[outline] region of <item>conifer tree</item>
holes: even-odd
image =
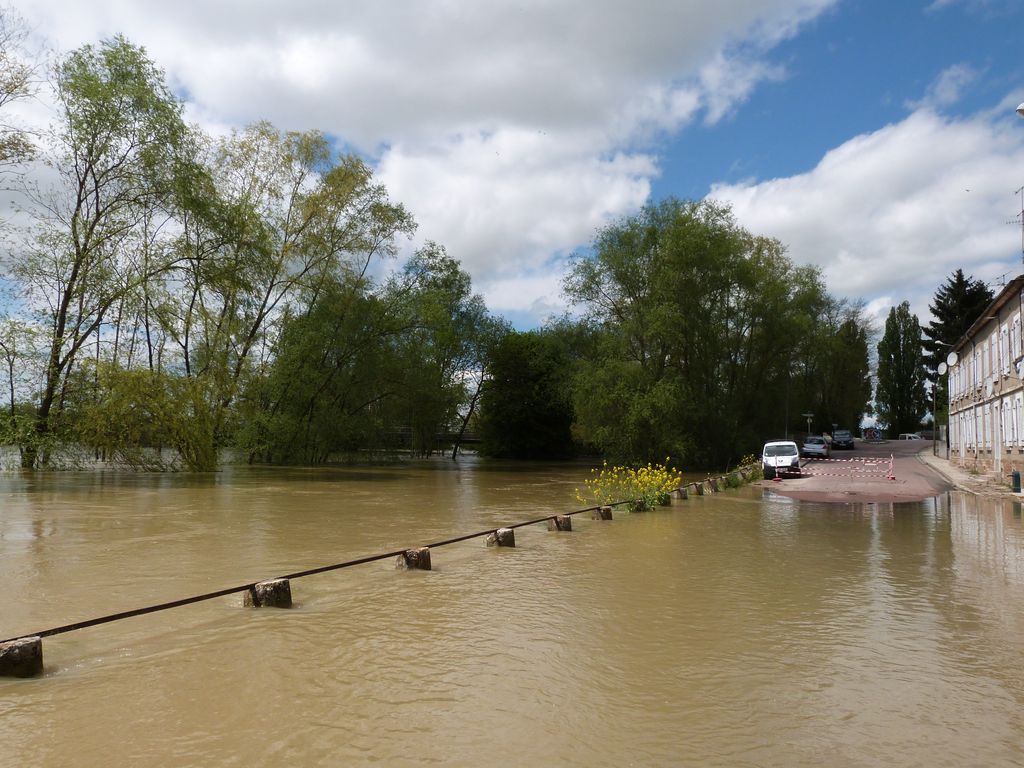
[[[933,398],[937,406],[936,423],[944,423],[948,409],[946,380],[939,377],[936,372],[940,363],[944,362],[951,346],[958,341],[993,299],[993,292],[985,283],[970,276],[965,276],[962,269],[957,269],[937,290],[929,309],[933,318],[922,331],[924,337],[923,344],[925,352],[924,360],[927,371],[926,376],[932,387],[937,387]]]

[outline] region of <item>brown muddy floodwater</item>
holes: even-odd
[[[572,532],[550,532],[540,525],[516,530],[516,549],[487,549],[480,538],[433,550],[434,572],[397,572],[390,560],[295,580],[293,610],[243,608],[239,594],[44,639],[45,676],[0,680],[0,766],[489,766],[1007,766],[1024,764],[1024,537],[1020,505],[952,493],[915,505],[799,503],[749,486],[602,523],[577,515]],[[103,474],[0,475],[0,639],[327,564],[422,544],[579,507],[572,490],[587,473],[584,468],[504,467],[468,460],[376,469],[269,470],[233,469],[210,477]]]

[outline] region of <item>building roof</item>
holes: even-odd
[[[979,316],[960,339],[951,347],[951,352],[957,352],[971,340],[986,323],[998,317],[999,311],[1013,299],[1019,296],[1024,287],[1024,275],[1020,275],[1009,281]]]

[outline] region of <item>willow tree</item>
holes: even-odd
[[[22,287],[31,306],[38,308],[47,336],[42,389],[36,410],[34,440],[23,452],[23,464],[34,465],[61,412],[71,375],[86,343],[97,337],[103,321],[121,298],[172,267],[172,255],[142,264],[130,244],[140,219],[158,209],[168,216],[179,190],[182,148],[187,134],[181,116],[181,106],[164,82],[163,74],[147,57],[144,50],[118,36],[97,46],[87,45],[59,60],[52,76],[59,116],[50,136],[49,161],[58,183],[35,197],[40,217],[35,239],[15,264],[12,274]]]
[[[737,224],[728,208],[713,202],[669,199],[599,231],[590,255],[577,259],[565,285],[570,298],[587,312],[588,320],[600,328],[599,354],[583,366],[577,378],[575,404],[580,435],[614,457],[629,460],[663,460],[665,456],[705,466],[731,463],[785,426],[792,371],[805,351],[810,330],[829,300],[815,269],[792,265],[779,241],[752,235]]]
[[[258,123],[209,147],[206,159],[212,186],[209,195],[213,202],[196,215],[185,215],[175,251],[182,263],[175,289],[167,294],[158,311],[161,325],[170,335],[192,398],[187,407],[194,420],[196,436],[207,448],[196,469],[211,469],[216,461],[215,447],[227,440],[232,405],[251,377],[265,377],[280,345],[282,324],[289,318],[312,316],[323,297],[342,304],[360,301],[373,260],[394,255],[399,237],[413,233],[416,224],[403,206],[390,202],[384,187],[374,182],[371,170],[354,155],[336,155],[326,137],[318,132],[280,132],[268,123]],[[260,406],[271,409],[292,396],[287,379],[273,401]]]

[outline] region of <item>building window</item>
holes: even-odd
[[[1018,393],[1014,396],[1013,410],[1013,418],[1015,442],[1016,446],[1021,446],[1024,435],[1024,423],[1022,423],[1022,417],[1024,417],[1024,394]]]
[[[1013,401],[1009,398],[1003,398],[1000,409],[1000,421],[1004,446],[1011,447],[1016,444],[1015,424],[1013,416]]]
[[[1005,325],[1001,327],[1000,336],[1000,369],[1004,375],[1008,375],[1010,371],[1010,358],[1009,327]]]

